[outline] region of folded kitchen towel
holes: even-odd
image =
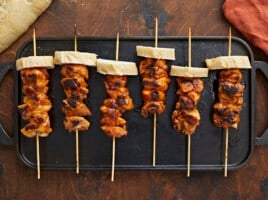
[[[225,0],[223,7],[224,14],[228,21],[236,27],[252,44],[258,47],[264,51],[268,56],[268,0]]]
[[[39,16],[46,10],[53,0],[0,0],[0,53],[10,46],[18,37],[22,35],[37,18]]]

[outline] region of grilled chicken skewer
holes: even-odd
[[[188,50],[188,67],[184,67],[176,66],[172,65],[170,73],[171,76],[177,76],[176,80],[178,87],[177,94],[179,97],[174,110],[172,114],[172,118],[173,126],[176,131],[181,132],[188,136],[187,155],[187,177],[190,177],[191,151],[191,136],[195,131],[197,127],[200,123],[200,114],[197,108],[197,105],[200,99],[201,93],[204,87],[203,81],[199,78],[208,76],[208,68],[199,68],[191,66],[191,30],[189,27]]]
[[[36,137],[37,178],[40,179],[40,162],[39,141],[39,137],[47,137],[52,131],[50,124],[50,118],[48,114],[52,107],[51,102],[47,95],[48,90],[49,76],[47,69],[50,68],[54,68],[52,56],[36,56],[36,47],[35,30],[33,30],[33,46],[34,56],[24,57],[21,58],[16,61],[16,69],[20,70],[20,74],[22,82],[23,104],[19,105],[18,108],[19,111],[23,120],[29,122],[21,130],[22,134],[27,137],[31,138]]]
[[[218,98],[218,102],[215,103],[213,107],[214,110],[213,119],[214,124],[218,127],[225,128],[225,147],[224,172],[224,176],[227,177],[228,155],[228,148],[229,128],[237,129],[240,121],[240,113],[242,109],[243,99],[244,86],[242,83],[242,74],[240,69],[250,69],[251,67],[249,60],[247,56],[231,56],[231,28],[229,28],[228,47],[228,56],[223,56],[206,60],[207,67],[211,70],[221,70],[219,74],[220,78],[219,79]]]
[[[84,117],[92,115],[90,110],[84,101],[87,97],[89,92],[87,83],[89,76],[87,66],[96,66],[96,61],[97,55],[93,53],[85,53],[77,51],[77,38],[76,27],[75,25],[74,36],[74,51],[56,51],[55,54],[54,63],[57,65],[61,65],[61,73],[63,77],[61,81],[66,97],[62,102],[62,111],[65,115],[64,123],[65,129],[71,132],[75,132],[76,142],[76,173],[79,174],[79,131],[85,131],[89,129],[91,123]]]
[[[115,155],[115,147],[116,139],[127,135],[126,120],[121,117],[125,112],[134,108],[134,104],[129,94],[129,90],[126,86],[127,82],[127,75],[138,75],[136,64],[132,62],[119,61],[119,33],[117,33],[116,48],[116,53],[115,60],[99,59],[97,61],[97,71],[102,74],[107,75],[104,83],[108,98],[105,99],[100,109],[103,115],[100,122],[101,128],[108,136],[112,137],[112,162],[111,181],[114,181]]]
[[[156,16],[155,21],[155,47],[137,46],[136,48],[138,56],[145,57],[140,63],[139,68],[139,72],[142,77],[143,90],[142,91],[142,96],[144,103],[141,112],[142,116],[146,117],[151,114],[153,114],[153,147],[152,164],[155,168],[156,160],[156,127],[157,115],[162,114],[165,109],[165,98],[166,100],[165,94],[169,86],[170,80],[168,73],[168,69],[167,60],[175,60],[175,48],[158,48],[158,20]]]

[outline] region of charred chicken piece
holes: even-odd
[[[48,82],[49,75],[47,71],[47,69],[41,68],[28,68],[26,69],[22,69],[20,73],[22,81],[25,85],[34,85],[39,87],[43,87],[47,86],[49,81]]]
[[[36,94],[47,94],[48,90],[48,86],[44,85],[46,86],[40,86],[31,84],[29,85],[24,84],[22,87],[22,93],[27,97],[34,97],[38,95]]]
[[[242,74],[240,70],[238,69],[224,69],[226,70],[221,70],[219,74],[221,80],[222,79],[226,81],[226,82],[233,83],[240,83],[243,77],[242,78]]]
[[[240,70],[238,69],[230,69],[226,70],[221,70],[219,74],[219,80],[218,97],[219,101],[213,105],[214,112],[213,117],[213,121],[216,126],[224,128],[233,128],[237,129],[240,121],[240,114],[242,107],[243,101],[244,85],[241,83],[242,79],[242,74]]]
[[[143,100],[147,102],[148,101],[165,101],[166,96],[164,92],[157,90],[144,90],[146,89],[142,90],[142,96]]]
[[[200,92],[202,91],[204,87],[203,82],[200,78],[190,78],[183,77],[175,79],[177,80],[177,84],[179,85],[179,89],[182,93],[186,93],[191,91],[196,92]]]
[[[127,135],[127,131],[125,126],[121,127],[122,126],[101,126],[101,128],[107,135],[111,137],[120,138],[120,137],[125,136]]]
[[[196,128],[200,123],[200,116],[199,111],[195,108],[191,109],[189,109],[175,110],[172,115],[173,125],[174,128],[180,132],[182,131],[185,134],[190,135],[194,133],[196,129]]]
[[[83,102],[85,98],[86,99],[89,92],[87,87],[88,87],[87,81],[86,81],[89,77],[88,70],[85,65],[77,64],[67,64],[62,66],[61,73],[63,76],[61,83],[64,89],[65,94],[67,98],[63,100],[62,105],[62,111],[65,115],[64,125],[66,129],[70,132],[78,130],[81,131],[87,130],[91,124],[83,117],[92,115],[90,110],[87,105]]]
[[[73,132],[77,130],[80,131],[84,131],[88,130],[88,129],[90,125],[89,121],[84,118],[85,117],[75,116],[66,116],[64,122],[65,129],[66,129],[71,132]]]
[[[146,117],[150,114],[160,114],[164,112],[165,108],[165,103],[162,101],[147,101],[149,102],[145,102],[144,106],[142,108],[141,112],[142,116]]]
[[[63,78],[61,81],[62,87],[63,85],[64,90],[73,90],[73,91],[77,90],[81,87],[83,88],[87,88],[88,86],[84,78],[80,77],[69,78],[69,77],[67,78]]]
[[[108,98],[104,100],[103,104],[108,107],[110,108],[114,108],[119,110],[122,114],[123,113],[128,110],[130,110],[134,108],[134,105],[132,100],[129,95],[119,95],[115,98]]]
[[[77,101],[73,99],[65,99],[64,101],[63,99],[62,112],[64,112],[66,116],[87,116],[91,115],[91,111],[89,109],[83,102]]]
[[[129,110],[133,109],[134,105],[132,100],[130,96],[129,95],[129,90],[125,87],[127,83],[127,76],[107,75],[104,83],[108,97],[108,98],[104,100],[103,104],[100,108],[101,111],[103,115],[101,121],[100,120],[101,128],[108,136],[109,136],[118,138],[127,135],[126,121],[121,117],[123,113]]]
[[[221,80],[220,81],[218,93],[218,96],[221,102],[225,102],[230,103],[236,105],[242,105],[243,103],[243,98],[244,86],[240,83],[231,83]]]
[[[143,87],[142,95],[144,103],[141,114],[145,117],[146,117],[150,114],[159,114],[163,113],[165,109],[165,104],[164,106],[165,98],[166,100],[165,94],[168,88],[170,81],[170,79],[167,72],[168,68],[167,63],[166,65],[166,60],[160,59],[145,58],[145,59],[140,62],[139,68],[139,72],[142,77],[142,81]]]
[[[109,116],[106,116],[102,117],[102,118],[100,122],[101,126],[103,125],[110,126],[118,126],[125,127],[126,125],[126,120],[121,117],[118,117],[112,118]]]
[[[150,77],[149,72],[153,72],[153,76],[151,76],[152,77],[159,78],[165,76],[166,78],[166,73],[164,73],[168,70],[168,66],[166,64],[166,60],[160,59],[146,58],[140,62],[139,69],[141,75],[143,76]],[[159,77],[156,77],[155,71],[156,73],[159,68],[162,73],[163,74]]]
[[[144,87],[145,90],[158,90],[164,92],[168,89],[168,86],[170,82],[170,78],[166,77],[163,77],[158,79],[154,78],[150,78],[144,77],[142,81],[142,83]]]
[[[231,127],[237,129],[238,125],[239,121],[240,123],[240,118],[241,106],[239,105],[234,105],[229,103],[225,103],[217,102],[219,103],[215,103],[213,107],[214,111],[213,117],[213,121],[216,126],[224,128],[229,128]]]
[[[43,112],[45,113],[50,111],[52,107],[50,100],[47,97],[44,102],[40,101],[38,102],[32,101],[24,101],[27,102],[18,106],[18,109],[21,115],[22,119],[26,121],[33,117],[37,114],[41,112]]]
[[[71,78],[78,77],[83,78],[87,80],[89,77],[87,66],[79,64],[65,64],[67,65],[63,65],[61,69],[61,73],[64,77],[68,77]]]
[[[23,120],[28,121],[24,128],[21,129],[22,134],[28,137],[34,137],[38,134],[39,136],[44,137],[48,136],[52,131],[50,124],[50,119],[48,113],[52,107],[51,102],[47,96],[48,89],[49,75],[47,69],[41,68],[29,68],[25,69],[22,69],[20,73],[22,81],[22,91],[24,95],[23,100],[23,104],[19,105],[18,108],[19,111]]]
[[[200,94],[204,87],[203,82],[200,78],[189,78],[180,77],[176,78],[179,89],[176,91],[179,96],[175,109],[172,114],[173,127],[179,132],[183,132],[185,134],[190,135],[194,133],[196,129],[196,128],[200,123],[200,114],[196,107],[198,102],[200,98]]]

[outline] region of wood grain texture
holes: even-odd
[[[114,183],[110,183],[110,171],[83,171],[77,176],[74,171],[42,171],[41,180],[36,180],[36,170],[25,167],[17,157],[14,147],[0,146],[0,199],[4,200],[15,199],[78,199],[82,200],[87,199],[149,199],[155,200],[160,199],[189,200],[187,199],[249,200],[268,199],[268,147],[256,147],[252,157],[246,166],[236,171],[228,173],[228,177],[224,178],[222,172],[191,172],[191,177],[187,179],[185,172],[169,171],[116,171],[116,178]],[[189,26],[191,26],[193,35],[207,36],[214,35],[227,35],[229,25],[223,16],[222,11],[223,0],[177,1],[170,0],[164,1],[142,0],[138,1],[130,0],[55,0],[49,8],[24,35],[20,38],[6,51],[0,55],[0,63],[14,60],[18,49],[25,41],[31,38],[33,26],[38,37],[60,37],[73,36],[73,25],[77,24],[80,36],[114,36],[118,30],[121,36],[141,36],[154,35],[153,24],[154,16],[159,16],[159,35],[187,35]],[[0,121],[9,133],[12,133],[14,123],[12,119],[14,110],[13,105],[13,75],[9,73],[0,86]],[[257,102],[256,109],[257,113],[256,128],[256,135],[262,133],[267,127],[267,120],[268,100],[268,94],[267,81],[260,72],[257,77]],[[258,48],[253,48],[255,60],[268,60]],[[243,38],[237,30],[233,27],[233,35]]]

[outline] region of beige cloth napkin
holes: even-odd
[[[17,38],[21,36],[38,17],[46,10],[53,0],[0,0],[0,53],[10,46]]]

